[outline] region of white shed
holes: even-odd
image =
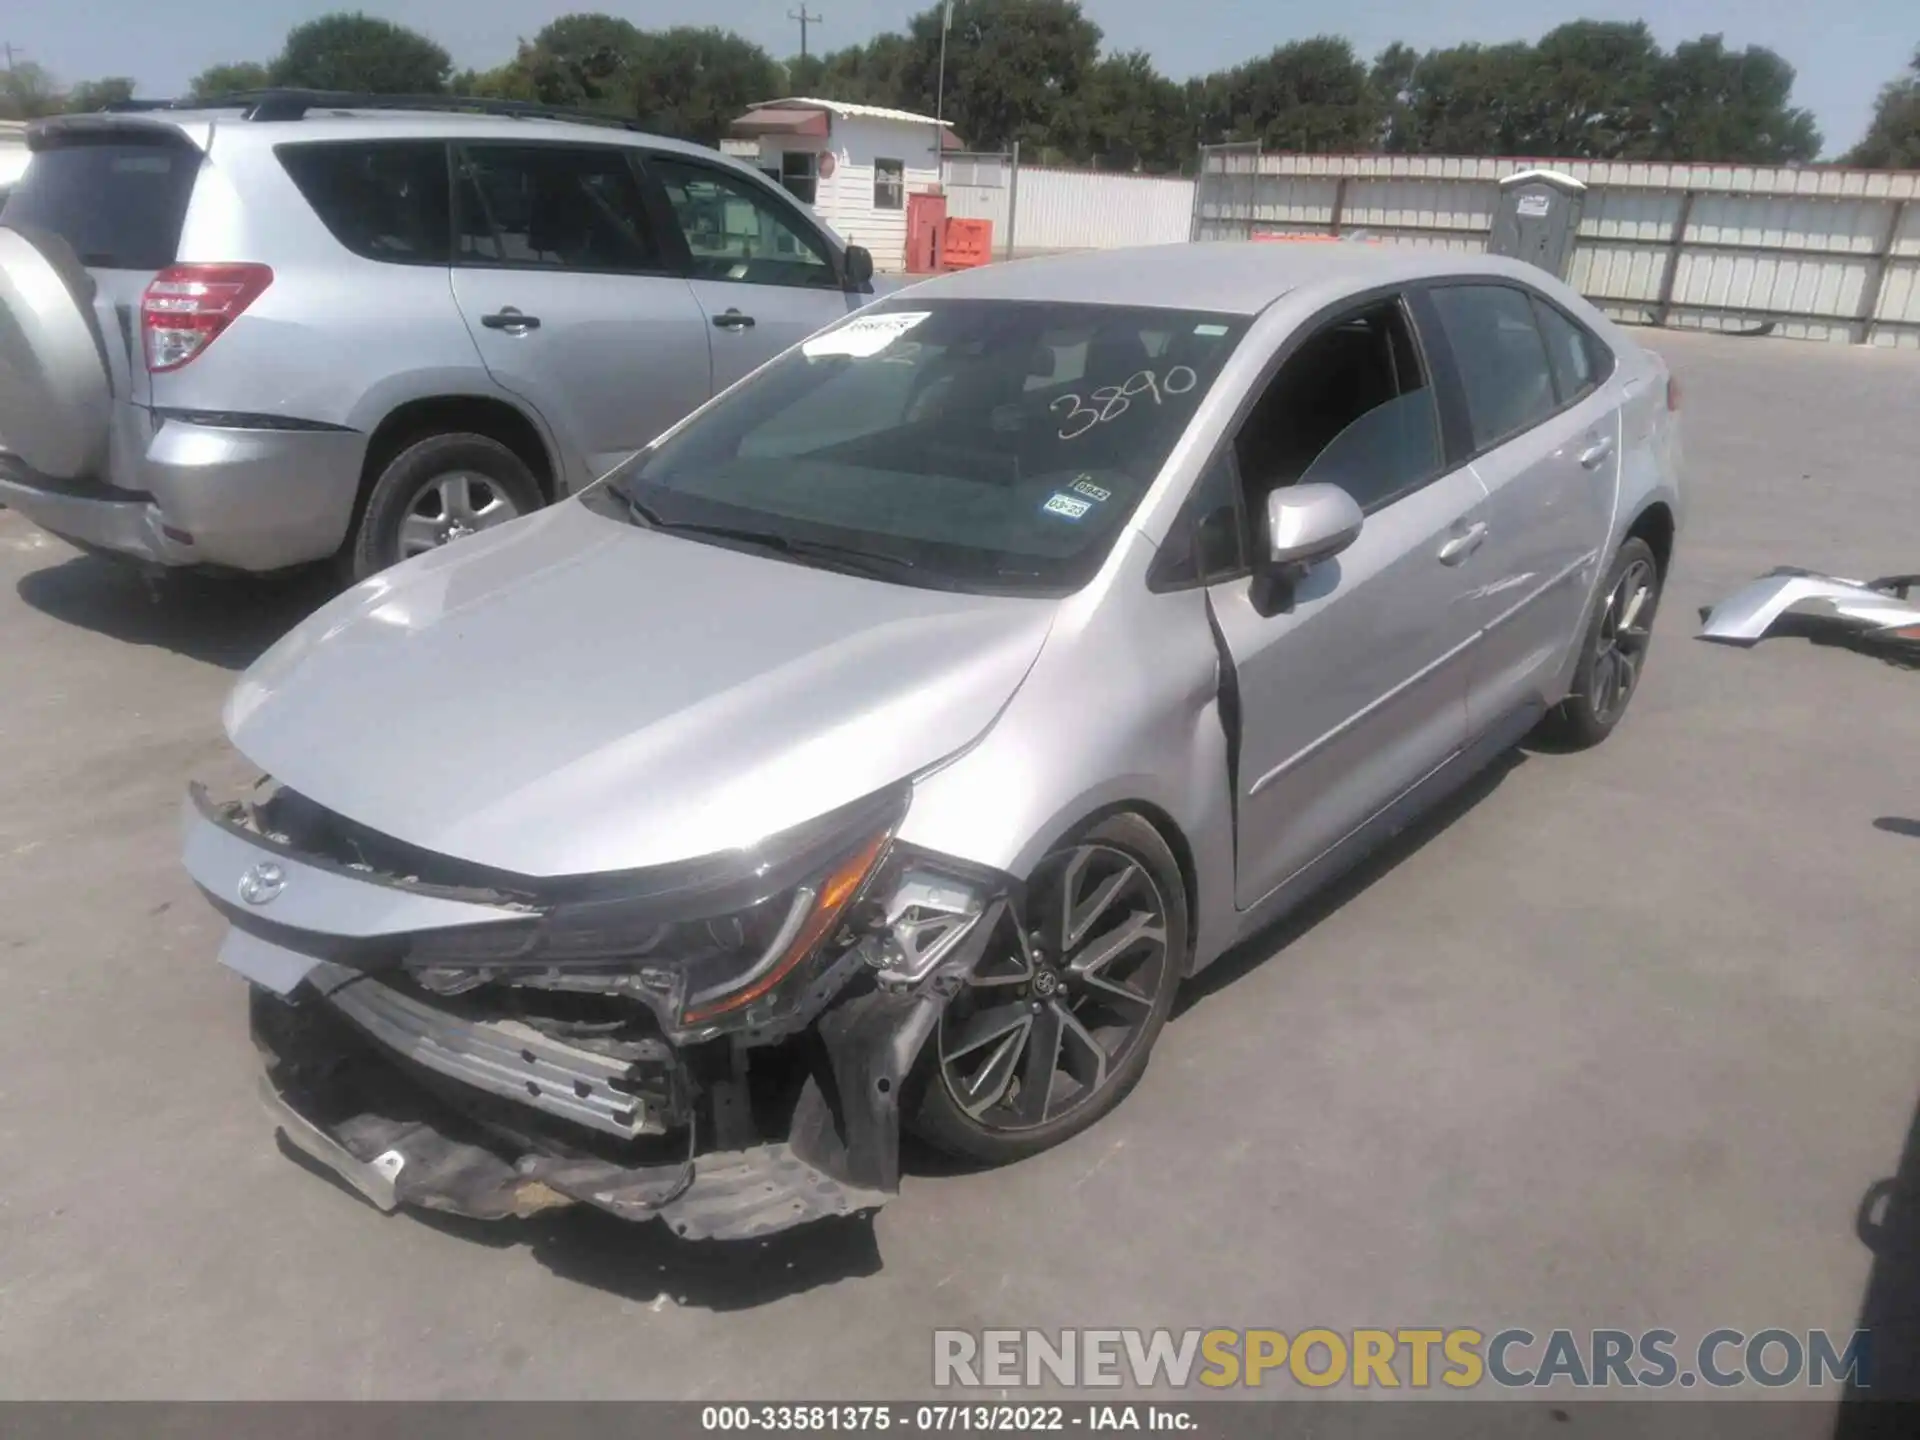
[[[801,200],[846,241],[866,246],[882,269],[904,268],[906,241],[906,195],[936,189],[940,178],[938,153],[961,148],[949,122],[895,109],[812,98],[790,98],[761,102],[734,122],[722,149],[758,167]]]

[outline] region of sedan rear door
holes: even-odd
[[[689,282],[709,324],[714,390],[721,391],[768,359],[865,303],[871,296],[845,290],[840,263],[831,244],[792,199],[768,185],[724,167],[677,155],[651,154],[645,164],[684,243]]]
[[[1606,383],[1612,357],[1602,343],[1534,290],[1515,281],[1474,280],[1433,286],[1423,309],[1430,347],[1451,355],[1450,377],[1470,431],[1474,470],[1488,491],[1482,552],[1485,581],[1467,602],[1483,637],[1476,648],[1470,691],[1470,724],[1477,734],[1537,712],[1553,699],[1570,649],[1580,635],[1612,522],[1619,479],[1620,413],[1616,389]]]
[[[686,280],[674,271],[670,247],[643,198],[629,147],[591,145],[463,143],[455,147],[454,295],[488,370],[501,385],[527,399],[546,420],[569,457],[573,489],[598,477],[705,401],[712,385],[705,317]]]

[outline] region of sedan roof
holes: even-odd
[[[1442,250],[1359,242],[1307,243],[1228,241],[1173,244],[1047,256],[955,272],[913,285],[911,294],[929,299],[1007,299],[1145,306],[1254,316],[1287,292],[1310,287],[1359,290],[1432,277],[1482,273],[1537,281],[1543,273],[1514,260]]]

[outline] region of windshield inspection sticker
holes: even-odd
[[[803,343],[802,352],[808,359],[832,356],[849,356],[855,358],[869,358],[878,354],[902,336],[925,321],[932,312],[897,312],[857,317],[834,330]]]
[[[1089,476],[1081,475],[1070,488],[1075,493],[1095,501],[1103,502],[1111,498],[1111,492],[1093,483]]]
[[[1057,491],[1042,506],[1043,511],[1076,520],[1082,518],[1092,507],[1092,501],[1077,498]]]

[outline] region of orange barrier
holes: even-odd
[[[950,217],[945,220],[942,265],[948,269],[967,268],[988,264],[992,258],[992,221],[987,219]]]

